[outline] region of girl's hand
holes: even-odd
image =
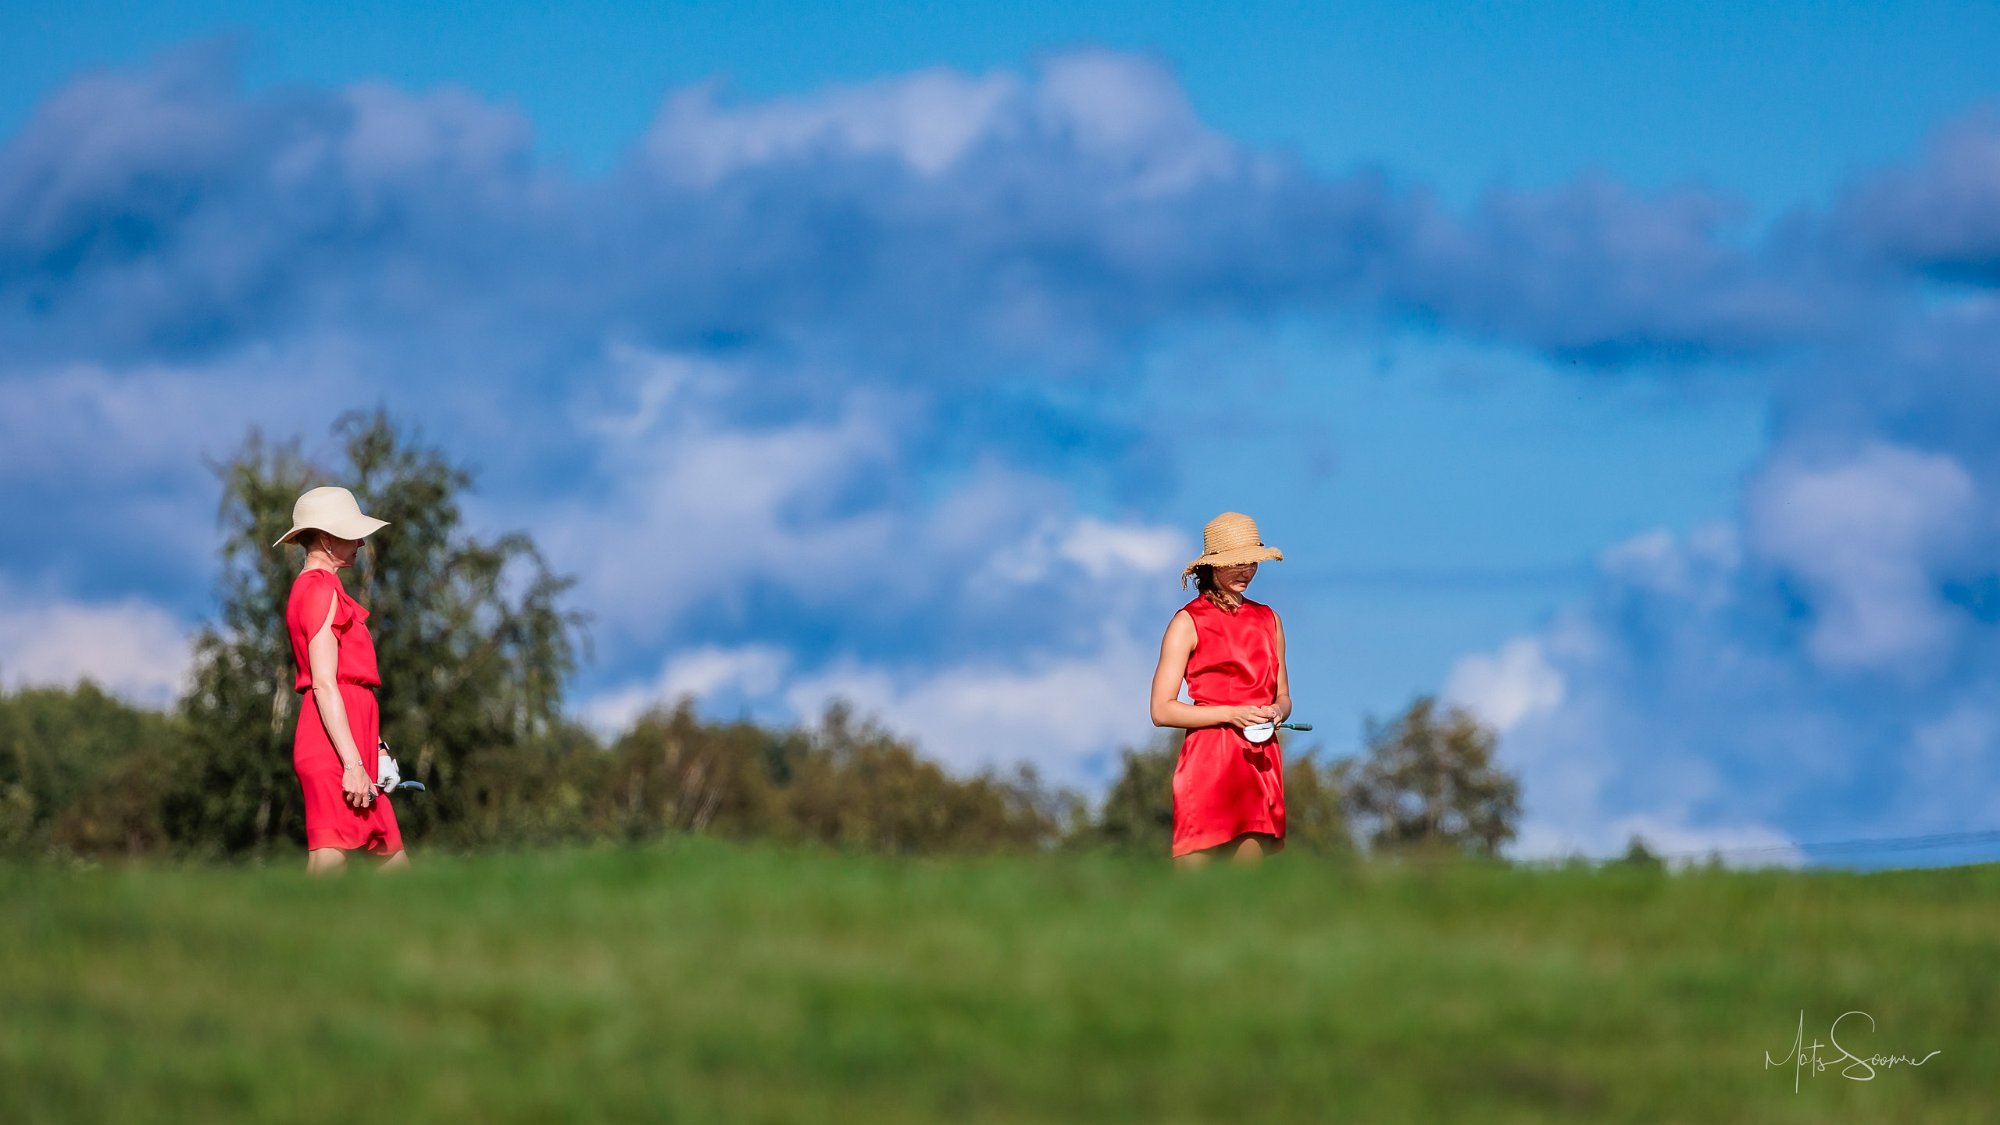
[[[1272,706],[1232,706],[1217,708],[1221,713],[1221,725],[1233,726],[1239,730],[1266,722],[1276,721],[1277,709]]]
[[[346,800],[356,809],[368,807],[374,795],[374,786],[363,767],[358,763],[345,766],[342,777],[342,786]]]

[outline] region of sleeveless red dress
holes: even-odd
[[[1177,856],[1227,843],[1249,832],[1275,837],[1274,851],[1282,848],[1285,829],[1281,753],[1277,738],[1261,744],[1251,743],[1236,727],[1224,725],[1188,731],[1184,740],[1173,779],[1174,807],[1173,856]],[[1279,668],[1275,614],[1268,606],[1246,599],[1234,614],[1221,609],[1203,595],[1183,607],[1194,621],[1198,640],[1189,657],[1185,675],[1189,697],[1199,705],[1269,705],[1275,703]]]
[[[287,628],[297,667],[294,689],[303,695],[294,744],[294,767],[304,795],[307,849],[334,848],[392,854],[402,849],[400,831],[387,794],[377,793],[370,805],[357,810],[347,802],[341,785],[343,768],[313,697],[308,643],[328,618],[329,606],[337,602],[331,626],[338,640],[337,682],[355,747],[371,781],[376,779],[379,754],[379,710],[373,689],[380,684],[375,648],[365,623],[369,612],[347,594],[333,571],[314,569],[302,572],[291,587],[286,613]]]

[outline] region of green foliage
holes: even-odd
[[[1466,711],[1453,707],[1440,714],[1433,698],[1420,697],[1389,724],[1369,723],[1365,759],[1347,764],[1343,776],[1356,817],[1373,847],[1392,850],[1449,851],[1494,856],[1502,844],[1514,837],[1520,813],[1518,783],[1494,763],[1495,736]]]
[[[160,795],[182,753],[184,732],[172,718],[125,704],[87,682],[72,688],[33,688],[0,695],[0,854],[89,853],[138,853],[156,850],[164,840]]]
[[[1285,797],[1287,813],[1286,850],[1340,858],[1353,858],[1357,850],[1347,814],[1347,796],[1338,763],[1323,762],[1316,747],[1297,754],[1288,754],[1285,764]]]
[[[1106,796],[1097,820],[1086,836],[1086,842],[1105,845],[1134,855],[1167,856],[1171,846],[1173,826],[1173,803],[1172,780],[1185,732],[1169,730],[1161,733],[1149,746],[1121,751],[1122,770]]]
[[[776,731],[750,723],[704,724],[686,703],[645,713],[604,752],[586,748],[583,732],[571,732],[576,744],[552,753],[547,743],[528,743],[482,756],[476,764],[469,814],[457,838],[466,844],[499,845],[581,840],[636,842],[683,834],[806,842],[847,850],[902,854],[1023,850],[1046,846],[1082,816],[1078,797],[1042,785],[1032,772],[955,777],[871,724],[857,721],[844,706],[830,709],[816,729]]]
[[[958,780],[873,724],[856,720],[845,706],[829,709],[818,729],[786,747],[779,761],[789,819],[806,838],[837,847],[901,854],[935,851],[974,852],[1027,849],[1055,839],[1063,829],[1062,799],[1046,792],[1030,770],[1009,781],[989,773]]]
[[[297,441],[273,445],[254,431],[235,457],[213,467],[221,482],[218,600],[219,621],[196,635],[190,689],[179,707],[189,732],[191,756],[176,773],[166,816],[175,839],[199,843],[200,850],[232,854],[264,848],[277,840],[303,840],[302,806],[291,764],[292,734],[298,708],[291,651],[283,627],[285,605],[297,563],[270,545],[290,527],[291,506],[300,494],[325,478],[303,458]]]

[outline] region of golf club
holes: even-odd
[[[1267,722],[1243,728],[1243,733],[1250,742],[1260,744],[1268,741],[1274,736],[1276,729],[1287,729],[1299,731],[1309,731],[1313,729],[1312,724],[1305,722],[1293,722],[1277,723]]]

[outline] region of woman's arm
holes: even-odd
[[[358,808],[372,801],[373,790],[355,743],[337,681],[338,655],[338,638],[331,626],[339,607],[339,599],[336,595],[330,602],[326,619],[308,642],[308,662],[312,683],[311,689],[320,717],[335,750],[343,764],[342,786],[348,802]]]
[[[1275,699],[1276,721],[1284,722],[1289,720],[1293,710],[1289,687],[1289,681],[1286,654],[1286,643],[1281,619],[1273,610],[1277,670]]]
[[[1274,718],[1274,708],[1241,706],[1207,706],[1181,702],[1179,697],[1188,659],[1196,644],[1197,634],[1191,617],[1183,610],[1172,618],[1165,634],[1151,689],[1150,708],[1151,720],[1155,726],[1193,730],[1224,725],[1242,728]]]

